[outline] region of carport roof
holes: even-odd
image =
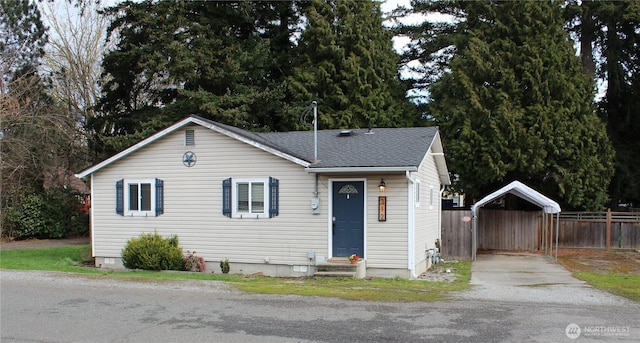
[[[472,213],[476,214],[476,209],[481,207],[487,203],[492,201],[507,193],[515,195],[542,208],[545,213],[558,213],[562,211],[558,203],[552,200],[531,188],[518,181],[514,181],[498,190],[486,196],[475,204],[471,206]]]

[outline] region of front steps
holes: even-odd
[[[317,272],[313,276],[320,277],[334,277],[357,278],[364,278],[366,275],[366,262],[364,259],[360,259],[357,264],[351,264],[348,258],[332,258],[324,262],[316,265]]]

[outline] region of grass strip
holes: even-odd
[[[261,278],[236,284],[238,288],[244,291],[269,294],[291,294],[307,296],[337,297],[342,299],[387,302],[429,302],[449,299],[452,292],[464,290],[469,288],[470,263],[460,262],[456,265],[457,277],[454,282],[442,281],[432,281],[401,279],[377,278],[356,279],[352,278],[317,278],[295,279],[271,278]]]
[[[596,288],[639,302],[640,302],[640,275],[636,274],[607,273],[583,272],[579,272],[574,274],[578,278],[585,281]]]
[[[456,280],[451,282],[445,281],[433,281],[379,278],[358,279],[348,278],[289,278],[249,277],[216,273],[133,271],[109,271],[83,266],[83,262],[90,261],[90,245],[79,246],[39,249],[29,249],[0,251],[0,269],[11,269],[51,271],[103,275],[111,277],[132,279],[142,281],[171,280],[207,280],[228,282],[240,290],[247,292],[269,294],[290,294],[306,296],[336,297],[341,299],[392,302],[410,302],[415,301],[428,302],[448,299],[452,292],[459,291],[469,288],[471,262],[459,262],[455,264]]]

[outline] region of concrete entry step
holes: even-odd
[[[340,271],[319,271],[314,274],[314,276],[319,277],[334,277],[355,278],[356,276],[356,272]]]
[[[330,277],[347,277],[364,278],[366,274],[366,262],[362,258],[355,264],[351,264],[348,258],[333,258],[316,265],[317,272],[313,276]]]

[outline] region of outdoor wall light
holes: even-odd
[[[379,191],[381,192],[385,192],[386,188],[386,183],[385,185],[384,179],[381,179],[381,180],[378,186],[379,186]]]

